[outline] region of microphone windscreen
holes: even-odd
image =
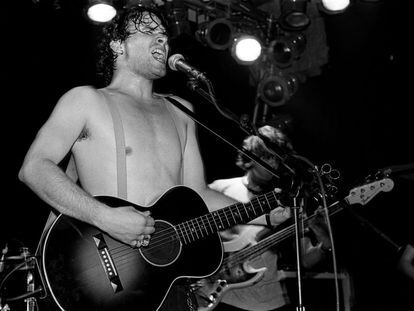
[[[176,66],[176,62],[179,60],[184,60],[184,56],[180,54],[175,54],[171,56],[170,56],[168,60],[168,64],[171,70],[178,71],[177,67]]]

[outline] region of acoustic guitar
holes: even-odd
[[[103,196],[95,197],[100,201],[114,208],[121,206],[130,205],[141,211],[150,209],[155,222],[155,231],[148,246],[135,249],[113,238],[95,227],[62,214],[58,216],[45,235],[42,252],[42,268],[50,296],[60,310],[76,311],[85,310],[97,310],[114,311],[125,310],[148,311],[159,310],[173,283],[181,279],[190,278],[205,278],[215,273],[221,264],[223,256],[222,243],[218,232],[229,228],[237,224],[246,223],[277,207],[277,194],[273,191],[255,198],[246,204],[238,203],[210,213],[202,199],[194,190],[183,186],[176,186],[168,190],[148,209],[115,197]]]

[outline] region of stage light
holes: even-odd
[[[228,19],[220,18],[204,24],[200,26],[196,33],[196,38],[203,43],[214,49],[220,50],[224,50],[230,47],[233,43],[234,29],[232,23]]]
[[[87,9],[87,15],[91,20],[95,22],[102,23],[108,22],[114,18],[116,14],[116,10],[111,0],[90,0],[89,2],[89,6]]]
[[[289,73],[283,75],[279,74],[275,75],[269,75],[260,82],[258,86],[258,93],[259,97],[267,104],[272,107],[276,107],[284,105],[297,90],[299,86],[299,78],[294,74]]]
[[[324,11],[329,14],[330,13],[340,13],[344,11],[349,5],[350,4],[350,0],[321,0]]]
[[[282,28],[290,30],[302,30],[308,27],[310,23],[310,18],[306,15],[307,4],[307,0],[281,0],[281,14],[279,19],[280,25]]]
[[[234,38],[234,39],[231,51],[233,57],[239,64],[248,65],[253,63],[261,56],[262,47],[260,42],[255,36],[242,34]]]
[[[299,58],[304,51],[306,47],[306,36],[301,33],[297,34],[292,34],[280,37],[275,39],[271,44],[272,49],[273,53],[273,58],[276,63],[279,67],[287,67],[291,65],[293,61]]]
[[[165,15],[168,21],[168,27],[170,39],[176,38],[185,33],[190,33],[190,26],[188,20],[187,10],[185,6],[183,1],[166,1],[164,9],[165,11]]]

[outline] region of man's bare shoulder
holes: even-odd
[[[64,94],[58,101],[58,105],[63,106],[75,108],[84,110],[83,109],[95,105],[98,103],[102,102],[102,91],[95,88],[91,86],[79,86],[71,89]]]
[[[104,98],[104,92],[91,86],[79,86],[71,89],[61,96],[56,105],[53,114],[56,115],[64,115],[66,116],[73,115],[74,118],[86,118],[95,114],[97,111],[102,110],[102,106],[105,101]]]

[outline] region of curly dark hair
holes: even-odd
[[[280,148],[286,152],[294,152],[292,144],[288,137],[279,129],[269,125],[264,125],[258,129],[259,133],[264,136],[268,138],[271,142],[277,144]],[[243,140],[243,148],[251,152],[258,157],[265,161],[272,159],[275,157],[266,146],[262,139],[254,135],[252,135]],[[249,170],[253,166],[254,162],[249,158],[245,156],[241,153],[239,153],[236,161],[236,165],[245,171]]]
[[[132,33],[129,27],[131,21],[135,26],[135,30],[143,32],[138,28],[142,25],[149,26],[150,22],[154,22],[158,25],[154,29],[148,28],[150,32],[160,26],[156,18],[161,21],[162,26],[166,26],[166,21],[161,11],[160,11],[153,7],[137,6],[132,6],[134,7],[125,8],[119,11],[112,21],[103,27],[101,33],[99,42],[97,45],[97,73],[107,86],[111,81],[115,67],[115,62],[118,55],[110,46],[111,41],[117,41],[124,42]],[[145,13],[149,12],[151,19],[149,22],[143,19]]]

